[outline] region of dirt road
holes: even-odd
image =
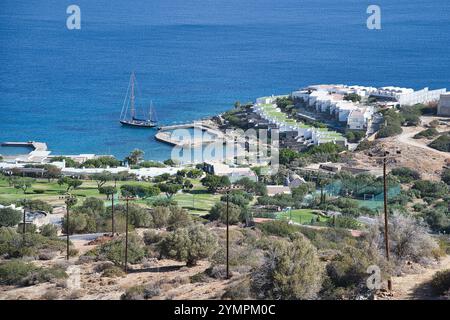
[[[445,157],[450,159],[450,153],[437,150],[432,148],[427,145],[428,141],[421,139],[414,139],[413,136],[426,128],[420,127],[403,127],[403,133],[397,136],[396,138],[398,142],[404,144],[423,149],[431,153],[429,155],[436,155]]]
[[[438,266],[433,267],[425,269],[422,273],[418,274],[411,274],[399,277],[395,277],[392,279],[393,283],[393,287],[394,293],[393,299],[398,300],[422,300],[439,299],[432,291],[428,284],[431,279],[436,272],[448,269],[450,269],[450,256],[446,256],[441,262]]]

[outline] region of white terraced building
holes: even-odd
[[[317,112],[328,113],[335,116],[338,121],[343,122],[347,122],[347,128],[360,130],[366,128],[370,122],[375,111],[373,107],[362,105],[362,104],[344,100],[344,96],[350,94],[357,94],[363,97],[373,96],[383,100],[396,102],[400,105],[413,105],[419,103],[427,103],[439,100],[440,96],[446,92],[446,89],[430,90],[427,88],[417,91],[409,88],[391,87],[384,87],[380,88],[359,86],[333,85],[313,85],[301,90],[292,92],[291,97],[301,99],[311,107],[314,106]]]
[[[394,87],[391,86],[387,87],[381,87],[375,92],[370,95],[380,98],[384,98],[389,100],[398,102],[399,105],[412,105],[422,103],[428,103],[439,100],[441,94],[447,93],[445,88],[441,89],[431,90],[427,87],[423,89],[416,91],[410,88],[406,88]]]
[[[311,106],[315,106],[316,111],[322,113],[327,113],[334,116],[339,122],[346,122],[349,129],[361,130],[367,127],[368,124],[371,119],[374,112],[373,108],[349,101],[344,100],[344,95],[341,93],[346,90],[337,90],[335,85],[329,87],[322,86],[319,88],[327,88],[332,92],[326,91],[310,91],[311,87],[309,87],[310,89],[293,92],[291,97],[300,98]],[[373,91],[374,88],[368,88],[362,87],[357,90],[353,90],[349,93],[364,92],[365,95]]]
[[[289,118],[279,109],[275,103],[276,98],[285,97],[287,96],[274,96],[268,97],[258,98],[256,104],[253,106],[254,112],[269,123],[274,125],[278,128],[280,132],[295,132],[297,136],[295,140],[306,145],[317,145],[330,142],[340,144],[344,146],[346,145],[346,139],[340,134],[334,131],[330,131],[327,129],[313,127]]]

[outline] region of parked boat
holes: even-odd
[[[129,126],[145,128],[152,128],[157,126],[158,122],[157,118],[156,113],[153,107],[153,103],[150,104],[149,110],[147,114],[143,111],[143,117],[138,117],[137,112],[137,108],[135,104],[136,96],[135,97],[136,78],[134,72],[130,75],[130,81],[124,101],[120,117],[120,122],[122,125]]]

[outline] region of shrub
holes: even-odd
[[[62,251],[66,248],[65,241],[56,239],[50,239],[38,234],[27,234],[25,238],[25,242],[23,241],[23,237],[15,230],[11,228],[0,228],[0,255],[6,255],[7,258],[16,258],[26,256],[38,256],[39,252],[43,250],[56,251]]]
[[[442,135],[429,144],[430,147],[440,151],[446,152],[450,152],[450,134],[448,133]]]
[[[0,211],[0,227],[12,227],[16,225],[20,222],[22,218],[22,214],[20,211],[7,207],[5,208],[1,208]]]
[[[266,222],[258,225],[258,227],[264,234],[268,235],[272,235],[282,237],[287,237],[291,234],[298,231],[299,229],[298,227],[294,225],[290,225],[287,221],[281,220],[276,220],[274,221]]]
[[[333,227],[340,228],[350,229],[354,229],[356,230],[361,228],[361,224],[355,219],[349,216],[337,216],[337,217],[328,221],[328,225]]]
[[[442,176],[442,181],[446,183],[446,184],[450,186],[450,169],[445,169],[444,171],[443,169]]]
[[[26,225],[25,223],[25,233],[36,233],[37,230],[37,226],[34,224],[27,223]],[[20,223],[17,228],[17,232],[21,234],[23,233],[23,223]]]
[[[135,286],[128,288],[125,292],[121,297],[121,300],[142,300],[149,299],[153,297],[157,296],[161,293],[160,284],[158,283],[151,283],[153,284]]]
[[[222,223],[226,223],[227,211],[227,204],[223,202],[218,202],[211,208],[209,218],[211,220],[220,220]],[[240,207],[232,203],[229,203],[228,213],[229,221],[230,224],[236,224],[241,221],[241,211]]]
[[[162,163],[154,161],[144,161],[139,163],[139,166],[145,168],[149,168],[153,167],[160,168],[167,167]]]
[[[267,195],[267,189],[265,184],[261,182],[256,182],[247,177],[244,177],[235,182],[236,185],[242,186],[247,193],[255,194],[260,196],[264,196]]]
[[[428,230],[411,216],[396,214],[390,217],[390,225],[389,232],[390,248],[392,256],[399,262],[404,262],[408,260],[420,263],[434,257],[434,252],[438,247],[436,241],[429,235]],[[380,218],[377,225],[372,230],[372,234],[380,249],[383,250],[384,246],[384,221]]]
[[[121,162],[113,157],[109,156],[103,156],[93,159],[89,159],[84,162],[80,165],[81,167],[92,168],[103,168],[112,167],[116,167],[120,166]]]
[[[153,207],[160,207],[173,206],[177,206],[177,201],[173,200],[174,199],[162,198],[158,198],[154,199],[147,201],[148,204]]]
[[[22,200],[17,202],[18,207],[19,206],[25,207],[28,209],[32,211],[43,211],[49,213],[53,213],[53,206],[48,203],[44,201],[37,199],[32,200],[26,199],[27,200]],[[35,192],[38,190],[34,190]]]
[[[156,228],[162,228],[167,226],[167,222],[170,214],[170,209],[167,207],[155,207],[151,213],[152,218],[153,222],[153,226]]]
[[[199,224],[195,224],[185,228],[181,228],[169,234],[158,244],[161,254],[168,257],[174,258],[180,261],[185,261],[188,267],[196,265],[197,261],[211,256],[215,249],[217,244],[217,240],[214,234],[204,226]]]
[[[64,269],[60,267],[56,267],[48,268],[47,269],[38,267],[30,263],[26,263],[18,260],[12,260],[0,264],[0,283],[8,285],[19,285],[24,286],[33,285],[39,283],[52,281],[56,279],[62,279],[67,278],[67,274],[65,273]]]
[[[218,188],[222,187],[226,187],[231,185],[229,178],[226,176],[219,176],[207,174],[201,181],[202,185],[206,187],[207,187],[210,192],[216,192]]]
[[[233,283],[226,287],[225,291],[221,298],[225,300],[242,300],[247,299],[251,296],[250,287],[250,280],[246,278],[244,280]]]
[[[144,300],[144,291],[145,287],[143,285],[139,285],[137,286],[133,286],[129,288],[122,294],[120,299],[123,300]]]
[[[46,300],[55,300],[59,297],[59,293],[56,289],[52,288],[50,289],[48,289],[41,297],[41,299]]]
[[[440,134],[439,133],[435,128],[429,128],[420,132],[413,136],[414,139],[421,139],[423,138],[430,139]]]
[[[190,216],[186,210],[176,206],[171,206],[170,209],[170,213],[167,222],[167,226],[168,224],[167,230],[172,231],[177,230],[175,229],[186,227],[191,223],[191,219]]]
[[[103,270],[102,277],[121,277],[125,275],[124,271],[120,267],[116,266],[109,266],[109,267]]]
[[[54,259],[57,255],[57,252],[48,250],[42,250],[39,254],[38,256],[39,260],[50,260]]]
[[[6,285],[18,285],[22,284],[23,279],[28,276],[33,272],[37,271],[38,269],[36,266],[30,263],[25,263],[21,261],[17,260],[9,261],[0,264],[0,283]]]
[[[120,187],[122,195],[128,195],[145,199],[149,197],[151,197],[159,195],[160,191],[159,187],[154,186],[128,185],[123,185]]]
[[[142,227],[149,227],[153,226],[153,222],[152,217],[148,210],[140,206],[133,204],[129,204],[128,211],[128,223],[137,228]],[[115,216],[121,217],[125,219],[126,215],[126,205],[117,205],[115,208]]]
[[[374,141],[370,141],[366,139],[364,139],[364,140],[360,142],[355,151],[362,151],[370,149],[375,146],[376,143]]]
[[[381,128],[376,135],[376,138],[383,138],[397,135],[402,133],[403,129],[402,131],[401,125],[404,120],[402,116],[398,113],[395,112],[395,110],[392,109],[385,111],[383,115],[385,122]]]
[[[52,224],[44,224],[40,229],[40,234],[46,237],[51,238],[56,238],[58,230],[56,226]]]
[[[68,230],[69,234],[81,233],[85,232],[88,225],[88,222],[89,218],[87,214],[82,213],[72,212],[69,217],[69,221]],[[67,229],[67,216],[66,216],[62,218],[62,228],[65,232]]]
[[[411,182],[415,180],[419,180],[421,177],[420,173],[414,170],[407,167],[402,167],[400,168],[394,168],[391,172],[391,174],[399,178],[400,182],[403,183],[407,183]]]
[[[383,278],[388,268],[388,266],[384,257],[377,248],[373,246],[365,239],[358,239],[358,242],[353,244],[343,244],[343,248],[338,250],[326,267],[327,275],[322,287],[321,296],[325,299],[355,299],[359,296],[369,296],[371,293],[366,283],[368,277],[367,268],[372,265],[380,266]]]
[[[431,286],[436,293],[437,294],[441,295],[449,291],[450,289],[450,269],[445,270],[437,272],[433,277],[430,283]]]
[[[157,243],[161,240],[162,240],[163,236],[155,230],[148,230],[144,232],[143,236],[143,240],[146,245],[151,245]]]
[[[441,198],[445,196],[448,192],[448,186],[442,182],[436,182],[425,180],[418,180],[420,181],[415,181],[412,188],[419,191],[420,193],[420,197]]]
[[[252,273],[251,278],[251,289],[254,295],[259,299],[281,299],[285,300],[296,299],[312,299],[316,298],[321,286],[322,280],[322,266],[317,255],[315,247],[301,234],[297,234],[294,240],[290,242],[283,240],[274,241],[265,256],[263,264]]]
[[[124,261],[125,243],[125,237],[121,236],[120,238],[113,240],[102,245],[93,252],[99,259],[106,259],[112,262],[117,265],[122,265]],[[128,263],[135,264],[140,262],[145,256],[145,251],[143,247],[143,243],[141,238],[135,233],[130,233],[128,240]]]

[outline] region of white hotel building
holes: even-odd
[[[288,119],[284,113],[282,113],[275,103],[276,98],[285,97],[287,96],[272,96],[270,97],[266,97],[258,98],[255,105],[253,107],[254,112],[269,123],[274,125],[278,128],[280,132],[294,132],[296,136],[296,140],[307,145],[318,145],[324,143],[330,143],[328,142],[339,144],[345,146],[347,143],[346,139],[340,134],[334,131],[329,131],[328,129],[320,128],[316,128],[296,121],[292,119]]]
[[[384,87],[380,88],[359,86],[333,85],[314,85],[292,93],[292,97],[301,99],[311,107],[315,107],[316,111],[322,113],[328,113],[336,117],[338,121],[347,123],[347,128],[355,130],[361,130],[366,129],[375,111],[372,106],[365,105],[344,100],[344,96],[348,94],[357,94],[363,97],[367,97],[372,96],[383,100],[396,102],[400,105],[413,105],[419,103],[427,103],[439,100],[440,95],[446,92],[446,89],[433,90],[431,91],[427,88],[417,91],[412,89],[395,87]]]

